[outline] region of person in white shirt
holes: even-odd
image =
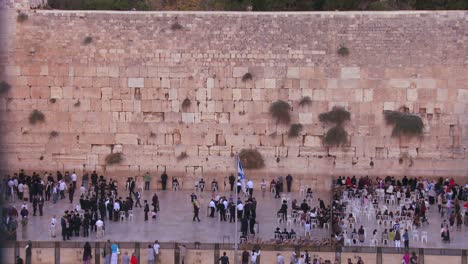
[[[252,197],[253,193],[253,189],[254,185],[253,186],[253,181],[249,179],[247,183],[248,192],[250,197]]]
[[[80,195],[81,195],[85,194],[86,190],[85,186],[83,184],[80,188]]]
[[[210,217],[214,218],[215,208],[216,206],[214,200],[211,200],[209,204],[210,212]]]
[[[260,250],[257,252],[253,251],[252,253],[251,260],[251,264],[257,264],[257,258],[260,254]]]
[[[244,206],[242,203],[240,203],[237,205],[237,209],[238,219],[242,219]]]
[[[55,237],[56,235],[56,226],[57,222],[56,217],[54,214],[52,218],[51,217],[50,229],[50,233],[51,237]]]
[[[155,260],[154,258],[154,263],[160,263],[158,262],[159,260],[159,256],[160,246],[158,240],[156,240],[153,246],[154,254]]]
[[[104,224],[104,222],[100,219],[97,220],[95,226],[96,224],[97,229],[102,228],[103,228]]]
[[[73,187],[73,189],[76,189],[77,177],[77,176],[74,170],[71,176]]]
[[[22,182],[20,182],[18,186],[18,196],[20,200],[24,200],[23,199],[24,186]]]
[[[264,179],[262,179],[261,186],[262,193],[262,197],[264,197],[266,192],[266,189],[267,185]]]
[[[284,259],[284,257],[279,253],[277,253],[277,264],[285,264]]]
[[[26,202],[22,202],[24,203],[21,205],[21,210],[24,208],[28,210],[28,207]]]
[[[65,197],[65,191],[67,188],[65,183],[62,179],[62,181],[60,181],[59,185],[60,199],[64,199]]]

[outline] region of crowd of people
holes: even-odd
[[[358,178],[354,177],[338,178],[336,185],[333,204],[333,230],[338,240],[345,244],[364,244],[367,238],[371,245],[383,245],[409,248],[410,237],[417,241],[427,243],[429,234],[423,230],[424,225],[437,224],[431,222],[439,219],[429,219],[427,215],[430,210],[438,210],[441,226],[440,237],[443,242],[449,243],[451,234],[456,230],[461,232],[463,223],[468,227],[468,184],[462,185],[457,184],[453,179],[443,179],[431,180],[419,178],[410,178],[404,177],[400,180],[393,177],[387,177],[383,179],[377,178],[373,181],[369,176]],[[376,223],[377,228],[371,232],[358,223],[366,220]]]

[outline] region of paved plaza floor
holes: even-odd
[[[134,208],[135,216],[135,221],[110,222],[105,220],[106,230],[104,238],[119,241],[153,241],[157,239],[162,242],[194,242],[198,241],[204,243],[234,243],[234,223],[219,222],[219,218],[211,218],[206,215],[211,192],[196,193],[201,206],[200,213],[201,222],[192,222],[193,207],[190,201],[191,191],[157,191],[160,202],[160,211],[155,220],[144,221],[144,213],[142,208]],[[74,206],[70,204],[68,199],[59,200],[55,205],[50,202],[46,202],[43,216],[31,216],[26,229],[18,228],[17,240],[52,241],[58,241],[62,239],[60,235],[61,229],[59,224],[57,228],[57,237],[53,238],[49,235],[49,225],[52,215],[56,215],[58,221],[65,210],[72,210],[80,198],[75,194]],[[256,236],[264,241],[273,239],[276,227],[283,229],[286,225],[278,225],[276,214],[280,207],[281,199],[274,199],[274,194],[267,192],[263,198],[260,191],[254,190],[254,196],[257,200],[257,220],[259,224],[259,232]],[[312,231],[312,238],[322,238],[329,237],[329,231],[325,229],[317,229]],[[90,237],[72,237],[71,241],[91,241],[104,239],[96,239],[95,233],[90,233]],[[313,206],[318,206],[317,197],[322,197],[325,201],[329,201],[328,193],[315,194],[312,202]],[[144,191],[141,201],[148,200],[151,204],[151,198],[155,191]],[[298,235],[303,235],[303,229],[298,225],[292,226]],[[290,194],[291,199],[303,200],[299,193],[295,192]],[[221,196],[229,197],[230,192],[220,192]],[[119,196],[125,197],[123,190],[119,192]],[[28,208],[32,214],[32,204],[29,203]],[[15,202],[16,208],[20,208],[20,202]],[[241,200],[245,201],[245,196],[241,194]],[[240,233],[240,221],[238,230]],[[287,227],[289,232],[291,227]]]

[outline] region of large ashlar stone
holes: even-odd
[[[248,67],[234,67],[233,69],[232,76],[235,78],[240,78],[244,76],[248,71]]]
[[[62,98],[63,94],[62,96],[62,88],[60,87],[52,87],[51,86],[50,91],[51,98],[59,99]]]
[[[288,67],[287,72],[287,78],[296,79],[298,79],[300,76],[300,68],[298,67]]]
[[[128,78],[128,87],[133,88],[143,88],[144,86],[144,78]]]
[[[345,67],[341,68],[341,73],[340,75],[341,79],[359,79],[360,77],[360,67]]]
[[[138,135],[136,134],[116,134],[115,136],[115,140],[117,144],[131,144],[135,145],[138,144]]]

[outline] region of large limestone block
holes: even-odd
[[[135,145],[138,144],[138,135],[136,134],[117,134],[116,133],[115,138],[116,143],[121,144],[131,144]]]
[[[232,76],[235,78],[240,78],[244,76],[244,74],[248,73],[248,67],[234,67],[233,69]]]
[[[298,79],[300,76],[300,68],[298,67],[289,67],[287,68],[287,72],[286,76],[287,78]]]
[[[360,67],[345,67],[341,68],[340,78],[343,79],[359,79],[361,74],[360,73]]]
[[[62,98],[62,88],[60,87],[52,87],[51,86],[50,91],[51,98],[55,98],[58,99]]]
[[[144,78],[128,78],[128,87],[133,88],[137,87],[139,88],[143,88],[144,86]]]

